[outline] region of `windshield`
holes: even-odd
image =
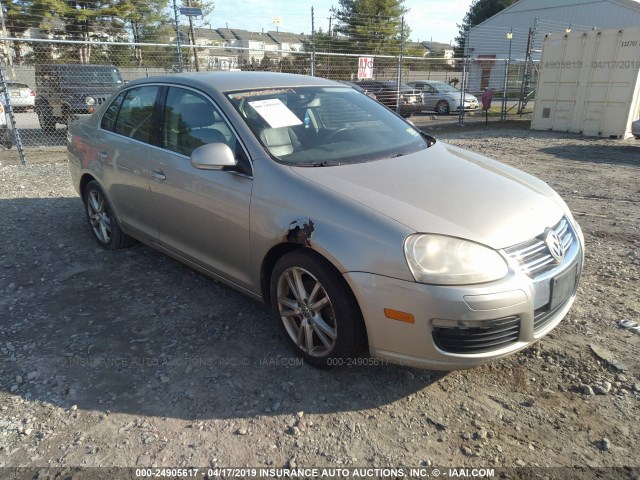
[[[62,83],[100,84],[122,84],[122,78],[118,69],[113,67],[105,66],[88,66],[74,65],[69,68],[60,68],[60,79]]]
[[[436,82],[431,85],[439,92],[444,93],[455,93],[459,94],[461,92],[458,90],[454,87],[446,83],[440,82]]]
[[[348,87],[290,87],[274,89],[245,91],[228,93],[228,97],[255,135],[274,158],[284,163],[301,166],[325,166],[364,162],[406,155],[427,148],[427,142],[417,129],[374,100]]]

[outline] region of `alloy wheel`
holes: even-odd
[[[308,271],[300,267],[290,267],[283,271],[278,280],[277,289],[277,304],[279,313],[286,331],[293,341],[302,351],[311,356],[318,357],[325,356],[333,350],[337,339],[337,326],[335,312],[328,294],[317,278]]]
[[[108,244],[111,239],[111,221],[107,209],[107,203],[102,193],[94,189],[88,193],[86,206],[91,226],[97,238],[103,243]]]

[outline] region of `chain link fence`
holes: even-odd
[[[22,162],[49,149],[64,149],[66,142],[66,126],[81,115],[90,114],[121,85],[138,78],[187,71],[265,71],[314,75],[340,81],[358,83],[362,57],[370,62],[370,75],[377,84],[367,83],[367,92],[391,108],[399,110],[409,90],[423,105],[411,112],[425,122],[463,124],[470,121],[496,122],[531,110],[540,54],[535,52],[537,28],[523,29],[505,28],[488,38],[480,32],[468,32],[463,55],[456,58],[445,53],[416,56],[416,45],[402,44],[394,55],[348,53],[343,41],[341,48],[310,38],[303,48],[296,50],[270,45],[235,47],[216,45],[177,45],[173,43],[87,42],[63,40],[2,38],[4,58],[0,70],[7,135],[0,136],[0,146],[14,147]],[[483,110],[483,95],[492,97],[491,108]]]

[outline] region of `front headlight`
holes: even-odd
[[[414,234],[407,238],[404,245],[405,255],[410,269],[417,282],[442,285],[461,285],[487,282],[497,280],[507,276],[508,268],[506,261],[494,250],[479,244],[458,238],[428,234]]]
[[[95,105],[96,101],[94,97],[89,96],[85,98],[85,104],[90,106]]]

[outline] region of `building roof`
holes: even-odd
[[[259,41],[267,43],[275,43],[273,39],[269,35],[262,33],[258,32],[254,32],[246,30],[236,29],[232,29],[233,33],[238,40],[242,40]]]
[[[424,41],[419,43],[425,47],[425,48],[433,52],[436,52],[444,50],[453,50],[453,48],[450,44],[446,43],[428,41]]]
[[[267,34],[277,43],[302,43],[308,39],[308,36],[301,34],[296,34],[288,32],[268,31]]]
[[[200,28],[194,28],[196,39],[205,39],[211,41],[223,42],[226,40],[218,31],[214,29]]]
[[[501,19],[511,19],[525,14],[534,15],[539,19],[551,21],[580,24],[586,27],[609,28],[620,28],[637,25],[637,20],[640,16],[640,1],[634,0],[519,0],[471,29],[471,31],[487,25],[495,25],[501,23]]]

